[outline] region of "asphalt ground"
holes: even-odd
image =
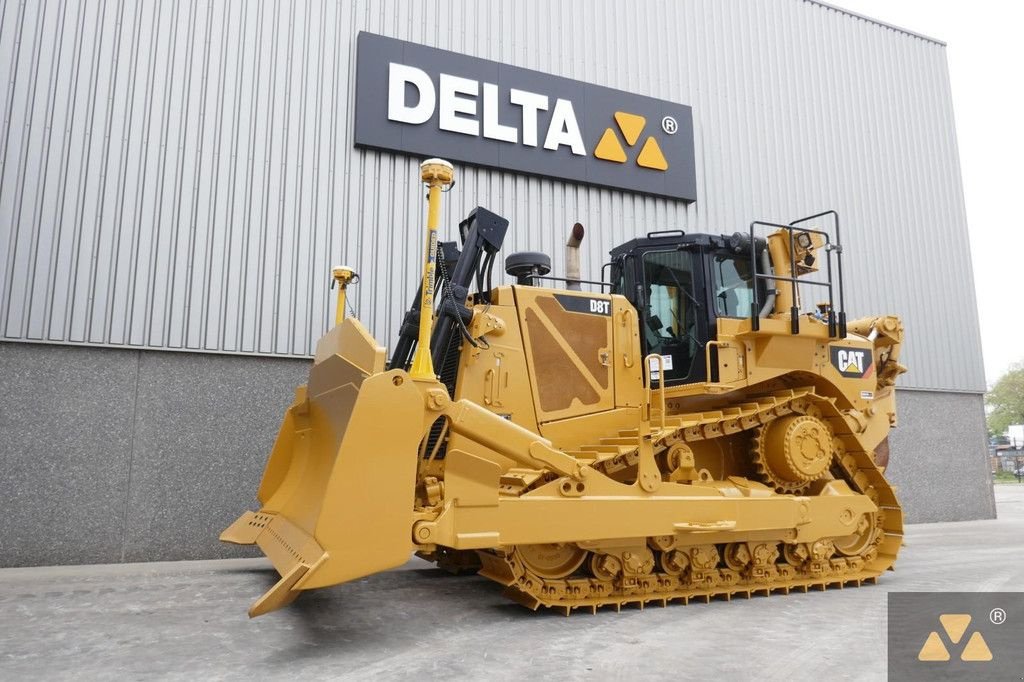
[[[477,576],[451,576],[415,559],[402,568],[343,585],[308,593],[286,609],[250,621],[246,607],[277,580],[276,574],[263,559],[6,569],[0,570],[0,680],[287,679],[596,679],[884,679],[886,675],[886,604],[889,591],[1024,591],[1024,485],[996,485],[998,520],[910,525],[895,572],[887,573],[877,585],[710,603],[578,613],[568,618],[550,611],[531,612],[502,598],[500,586]]]

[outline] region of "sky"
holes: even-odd
[[[946,42],[957,131],[987,381],[992,385],[1012,363],[1024,361],[1024,115],[1024,3],[1008,0],[829,0],[830,4]],[[955,324],[957,311],[950,310],[950,324]]]

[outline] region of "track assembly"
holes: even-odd
[[[891,567],[902,538],[899,508],[881,505],[878,512],[864,516],[850,535],[799,543],[753,541],[698,545],[679,545],[675,537],[653,537],[637,544],[565,543],[554,545],[524,545],[477,552],[482,566],[480,574],[506,586],[505,595],[530,609],[546,607],[565,612],[634,605],[681,603],[722,597],[727,598],[873,583],[880,574]],[[846,443],[855,444],[855,439],[843,420],[822,416],[835,406],[807,389],[766,396],[749,414],[734,419],[701,419],[700,428],[683,427],[654,435],[667,466],[666,478],[678,475],[680,464],[685,468],[691,445],[736,433],[745,416],[757,473],[782,495],[811,495],[816,482],[839,478],[878,504],[881,498],[891,499],[891,491],[867,453],[847,453]],[[629,451],[615,455],[612,470],[629,467],[637,453]],[[761,454],[766,446],[774,455],[768,459]],[[682,416],[684,424],[695,419],[695,415]]]

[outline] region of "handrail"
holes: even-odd
[[[750,247],[750,264],[754,279],[753,294],[753,301],[751,309],[751,329],[757,332],[760,328],[760,300],[757,284],[758,279],[790,283],[792,303],[790,313],[792,334],[799,334],[799,309],[797,305],[797,284],[827,287],[828,291],[829,304],[828,326],[830,339],[837,336],[836,310],[834,304],[831,257],[834,250],[837,255],[837,274],[839,295],[838,332],[839,338],[846,338],[846,317],[843,293],[841,260],[842,248],[840,238],[838,212],[830,210],[793,221],[788,225],[754,220],[749,225]],[[799,228],[800,232],[818,234],[823,237],[826,257],[826,267],[827,281],[823,282],[799,279],[796,275],[795,250],[795,233],[797,224],[832,214],[834,219],[836,238],[834,245],[828,232],[812,228]],[[761,273],[757,271],[757,261],[755,229],[758,226],[787,230],[790,250],[790,278],[773,273]]]
[[[644,369],[646,381],[647,407],[647,420],[651,421],[652,390],[651,359],[656,357],[658,362],[659,382],[659,400],[661,413],[660,418],[661,423],[660,428],[664,431],[666,427],[665,375],[664,360],[663,356],[659,354],[653,353],[646,356],[644,360]]]
[[[726,341],[710,340],[705,345],[705,364],[706,378],[709,383],[720,383],[720,375],[718,381],[712,381],[711,366],[711,354],[710,350],[712,347],[716,348],[725,348],[729,347],[729,342]]]
[[[840,229],[839,213],[833,209],[790,222],[790,226],[829,215],[833,216],[833,221],[835,232],[835,244],[832,249],[828,251],[827,266],[828,278],[831,282],[831,250],[836,251],[837,276],[839,307],[838,315],[839,337],[844,339],[847,335],[847,320],[845,308],[842,266],[842,254],[843,250]],[[835,331],[830,323],[830,337]]]
[[[532,280],[544,280],[564,282],[575,282],[603,287],[612,287],[613,283],[609,282],[579,279],[570,279],[563,277],[530,274],[525,276]]]
[[[633,347],[632,343],[626,343],[626,347],[623,351],[623,363],[626,368],[631,368],[634,366]],[[622,326],[628,329],[630,328],[630,324],[629,319],[634,317],[634,309],[630,306],[626,306],[622,312]],[[636,323],[635,319],[633,323],[634,325]]]

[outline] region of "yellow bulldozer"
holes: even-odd
[[[783,225],[758,221],[730,236],[655,231],[612,249],[607,281],[583,281],[577,268],[582,225],[569,235],[566,277],[552,277],[548,255],[513,253],[504,263],[515,284],[492,287],[491,272],[510,223],[479,206],[459,226],[459,242],[438,241],[440,195],[454,184],[452,164],[432,158],[421,165],[429,198],[424,273],[390,356],[358,319],[344,316],[346,288],[356,279],[352,268],[334,269],[339,286],[337,324],[319,341],[308,379],[288,408],[258,489],[259,510],[246,512],[220,536],[224,542],[259,545],[282,578],[249,609],[252,617],[288,605],[301,591],[334,585],[403,565],[413,553],[452,571],[473,570],[505,586],[505,595],[532,609],[583,610],[854,585],[872,581],[893,565],[902,541],[902,513],[885,475],[889,429],[895,425],[894,382],[905,369],[898,361],[903,332],[899,318],[886,316],[846,321],[838,215],[832,211]],[[827,301],[801,311],[807,291],[819,291]]]

